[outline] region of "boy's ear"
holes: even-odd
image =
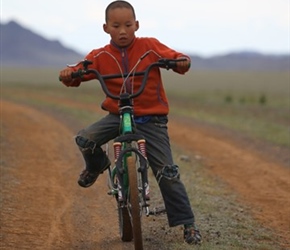
[[[104,25],[103,23],[103,28],[104,32],[108,34],[108,32],[109,34],[108,29],[106,22]]]
[[[136,26],[135,30],[136,32],[139,28],[139,21],[135,21],[135,26]]]

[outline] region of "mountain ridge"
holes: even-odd
[[[50,40],[46,39],[30,30],[23,27],[14,21],[11,21],[5,25],[1,24],[1,34],[2,32],[1,41],[1,62],[3,66],[12,66],[41,67],[66,65],[67,62],[72,62],[80,60],[83,56],[79,53],[62,45],[59,41],[55,40]]]
[[[17,22],[13,20],[5,24],[1,24],[1,65],[5,67],[57,67],[66,65],[69,62],[76,62],[82,59],[84,55],[72,49],[66,47],[57,40],[49,40],[34,32],[27,28],[25,28]],[[282,55],[268,55],[253,51],[234,51],[226,54],[206,57],[191,54],[190,56],[192,60],[192,69],[195,70],[276,70],[289,70],[290,60],[290,55],[286,54]]]

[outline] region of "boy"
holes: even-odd
[[[194,217],[186,191],[179,177],[178,168],[173,162],[167,128],[167,116],[169,111],[168,104],[161,78],[159,68],[153,68],[144,91],[140,96],[134,99],[134,112],[137,131],[145,137],[147,157],[150,165],[155,176],[158,180],[160,189],[165,203],[168,218],[169,226],[184,225],[184,240],[189,244],[201,244],[201,236],[194,222]],[[136,18],[134,9],[131,4],[125,1],[114,1],[108,5],[105,12],[106,16],[106,22],[103,26],[103,30],[111,36],[111,43],[101,48],[93,50],[85,57],[94,63],[90,66],[96,69],[103,75],[121,72],[128,73],[135,67],[136,71],[144,71],[149,64],[156,61],[160,58],[185,58],[186,60],[177,63],[176,72],[182,74],[188,71],[190,66],[190,60],[188,56],[173,50],[153,38],[135,38],[135,33],[139,28],[139,23]],[[85,168],[81,173],[77,184],[83,187],[89,187],[94,183],[101,172],[108,168],[111,163],[101,148],[102,145],[118,136],[119,124],[118,102],[106,97],[102,104],[104,110],[108,111],[108,115],[79,132],[76,137],[76,142],[84,158]],[[60,72],[60,78],[65,85],[77,87],[84,81],[92,80],[95,76],[87,75],[82,78],[72,79],[71,74],[83,66],[79,64],[72,67],[67,67]],[[114,94],[119,94],[123,84],[122,79],[106,80],[108,90]],[[127,80],[125,90],[129,92],[138,89],[141,83],[141,77],[135,77],[134,80]],[[139,61],[140,57],[148,52],[146,57]],[[177,173],[172,178],[172,172]]]

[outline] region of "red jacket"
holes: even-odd
[[[111,42],[111,43],[102,48],[96,49],[90,52],[85,58],[93,62],[88,68],[94,68],[99,71],[101,75],[114,74],[125,73],[129,73],[136,64],[142,55],[148,51],[153,50],[136,66],[136,72],[145,70],[148,65],[158,60],[160,55],[161,58],[175,59],[181,57],[187,56],[181,53],[175,51],[169,48],[154,38],[135,38],[131,45],[126,48],[120,48]],[[159,68],[153,68],[148,78],[147,84],[142,94],[133,100],[134,106],[134,115],[138,116],[151,115],[167,115],[169,111],[168,102],[164,89]],[[123,84],[123,78],[107,80],[105,81],[110,92],[117,95],[119,94]],[[102,104],[103,109],[115,114],[118,114],[118,101],[106,97]],[[135,76],[131,81],[134,92],[139,89],[142,80],[142,76]],[[75,79],[74,86],[79,86],[82,81],[86,81],[94,79],[95,75],[87,75],[82,80],[78,79]],[[72,68],[77,71],[82,65],[79,65]],[[182,74],[185,72],[174,71]]]

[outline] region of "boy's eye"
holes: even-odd
[[[122,25],[117,24],[113,24],[112,27],[114,28],[118,28]],[[132,24],[126,24],[124,25],[128,28],[132,26]]]

